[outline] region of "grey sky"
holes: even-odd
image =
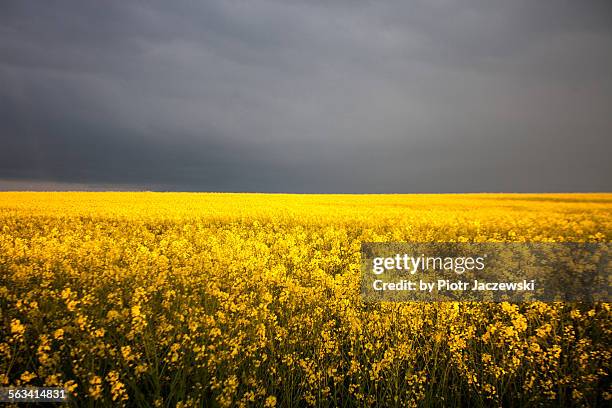
[[[4,1],[0,5],[0,189],[136,189],[213,191],[360,192],[592,191],[612,191],[612,1],[394,1],[130,1]]]

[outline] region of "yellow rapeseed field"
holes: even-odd
[[[365,303],[360,297],[360,243],[367,241],[515,242],[532,241],[610,242],[612,237],[612,194],[480,195],[305,195],[142,193],[0,193],[0,385],[65,386],[75,397],[73,404],[109,406],[392,406],[607,405],[611,399],[612,325],[610,304],[408,303]]]

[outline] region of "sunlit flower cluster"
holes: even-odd
[[[299,195],[131,193],[0,193],[0,385],[66,386],[79,402],[92,401],[105,406],[283,406],[552,405],[606,405],[612,396],[609,377],[612,360],[612,315],[610,304],[526,303],[367,303],[360,296],[360,242],[412,241],[429,242],[554,242],[558,241],[609,242],[612,235],[612,194],[553,195]]]

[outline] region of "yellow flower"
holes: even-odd
[[[107,312],[107,316],[106,316],[108,320],[115,320],[120,317],[120,313],[115,310],[111,310]]]
[[[541,351],[541,348],[538,343],[537,343],[534,342],[529,345],[529,350],[532,352],[536,353]]]
[[[72,292],[70,288],[64,288],[66,289],[62,290],[61,295],[62,299],[64,299],[65,300],[70,298],[72,294]]]
[[[64,335],[64,330],[61,328],[56,330],[55,330],[53,335],[55,339],[62,340]]]
[[[129,362],[130,361],[133,359],[132,353],[131,346],[127,345],[129,346],[125,346],[121,347],[121,353],[124,359]]]
[[[265,401],[265,402],[264,406],[267,408],[272,408],[276,406],[277,402],[277,400],[275,396],[268,396]]]
[[[70,300],[68,301],[67,302],[67,307],[68,311],[72,311],[76,310],[76,308],[79,302],[75,300]]]
[[[76,393],[76,389],[78,388],[78,384],[73,381],[74,380],[69,380],[64,383],[63,388],[65,389],[74,396]]]
[[[28,383],[29,382],[33,379],[37,377],[37,375],[28,371],[25,371],[20,377],[20,378],[24,383]]]
[[[131,309],[131,313],[132,317],[136,318],[141,316],[141,312],[140,305],[133,305]]]
[[[88,392],[89,392],[89,396],[93,398],[95,400],[99,399],[102,395],[102,381],[101,377],[97,376],[93,376],[89,381],[90,385]]]
[[[22,336],[25,332],[25,327],[21,322],[19,319],[12,319],[11,322],[11,333],[18,336]]]
[[[128,400],[128,396],[126,391],[125,386],[119,379],[119,374],[113,370],[108,373],[107,377],[107,381],[109,382],[111,389],[112,401],[123,401]]]

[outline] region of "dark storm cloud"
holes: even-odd
[[[608,158],[612,143],[612,7],[608,1],[471,1],[372,2],[366,1],[222,1],[64,2],[4,1],[0,7],[0,188],[128,188],[215,191],[368,192],[547,191],[611,191],[612,163]]]

